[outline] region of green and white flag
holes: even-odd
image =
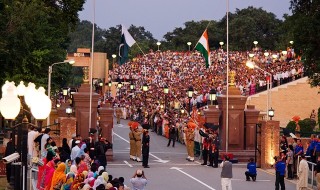
[[[211,66],[210,57],[209,44],[208,39],[207,28],[203,33],[196,46],[195,49],[202,53],[203,57],[204,56],[206,63],[206,68],[208,68],[210,64]]]
[[[122,25],[122,31],[121,40],[121,44],[119,46],[119,61],[120,65],[125,63],[126,62],[128,58],[128,54],[129,48],[130,47],[136,43],[136,42],[125,27],[126,26]]]

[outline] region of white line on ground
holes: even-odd
[[[124,163],[130,167],[132,168],[133,166],[129,163],[127,163],[129,162],[125,160]]]
[[[203,182],[187,173],[181,170],[182,168],[173,167],[169,169],[174,169],[182,173],[187,176],[203,185],[208,188],[212,190],[216,190],[215,189]]]

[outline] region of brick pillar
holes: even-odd
[[[100,123],[100,127],[102,130],[102,137],[105,137],[108,141],[112,143],[113,141],[112,137],[113,119],[113,115],[114,111],[113,108],[111,108],[110,104],[107,104],[106,107],[103,107],[99,108],[100,120],[99,125]],[[113,159],[113,149],[109,149],[106,153],[106,156],[108,161],[112,161]]]
[[[58,134],[53,134],[51,131],[50,135],[54,140],[59,148],[60,145],[61,147],[62,145],[62,139],[65,138],[69,141],[72,137],[72,135],[76,134],[76,125],[77,121],[76,118],[72,117],[60,117],[58,118],[60,125],[59,123],[60,129],[60,133]]]
[[[245,105],[247,97],[240,95],[240,91],[234,87],[229,87],[229,93],[228,102],[229,106],[228,115],[227,114],[227,96],[224,94],[217,97],[218,102],[219,104],[219,108],[222,114],[221,129],[220,133],[221,143],[221,149],[226,151],[226,143],[227,137],[226,128],[226,121],[228,117],[228,151],[240,150],[244,150],[244,113]]]
[[[256,130],[256,125],[258,122],[259,115],[260,111],[256,110],[254,105],[247,105],[247,108],[243,111],[245,111],[245,122],[246,120],[245,127],[245,149],[248,150],[255,150],[255,146]]]
[[[97,109],[99,96],[96,92],[92,92],[92,98],[91,113],[89,113],[90,103],[90,85],[88,84],[82,84],[78,92],[74,93],[73,98],[74,96],[75,114],[75,115],[77,119],[77,133],[80,134],[83,139],[89,137],[89,114],[91,114],[91,128],[96,128],[97,122]]]
[[[219,125],[219,121],[220,115],[221,114],[220,110],[213,105],[209,105],[208,109],[204,111],[205,118],[205,122],[208,123],[213,123],[215,125]]]
[[[261,168],[264,169],[270,168],[274,165],[275,161],[274,161],[273,157],[279,155],[279,149],[280,129],[280,121],[268,120],[266,121],[261,121],[262,126],[261,127]]]

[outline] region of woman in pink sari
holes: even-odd
[[[50,190],[52,181],[52,179],[55,169],[55,165],[59,163],[61,161],[57,159],[55,160],[53,160],[47,163],[45,167],[41,181],[39,190]]]
[[[43,166],[40,166],[39,164],[38,169],[38,177],[37,184],[37,188],[40,189],[40,185],[43,178],[43,174],[47,164],[49,162],[53,159],[54,155],[52,153],[48,153],[45,159],[44,157],[42,160],[43,164]]]

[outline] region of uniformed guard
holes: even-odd
[[[195,134],[194,133],[194,129],[192,127],[188,127],[187,129],[186,138],[186,144],[187,148],[188,156],[187,160],[193,162],[194,160],[194,138]]]
[[[213,167],[216,168],[218,168],[219,151],[220,141],[217,133],[214,133],[213,136],[213,159],[214,163]]]
[[[203,144],[202,149],[203,163],[200,165],[207,165],[208,158],[209,148],[210,150],[211,141],[209,137],[210,136],[205,136],[203,139],[202,146]],[[205,134],[207,135],[208,133],[207,129]]]
[[[135,158],[136,152],[135,139],[133,134],[133,130],[134,130],[132,126],[130,126],[129,138],[130,140],[130,159],[136,161],[136,156]]]
[[[134,138],[135,142],[135,149],[136,153],[135,151],[136,154],[134,156],[136,157],[136,161],[139,162],[141,162],[141,158],[140,160],[141,154],[141,150],[142,146],[141,141],[141,137],[142,131],[137,128],[134,128],[133,133]]]

